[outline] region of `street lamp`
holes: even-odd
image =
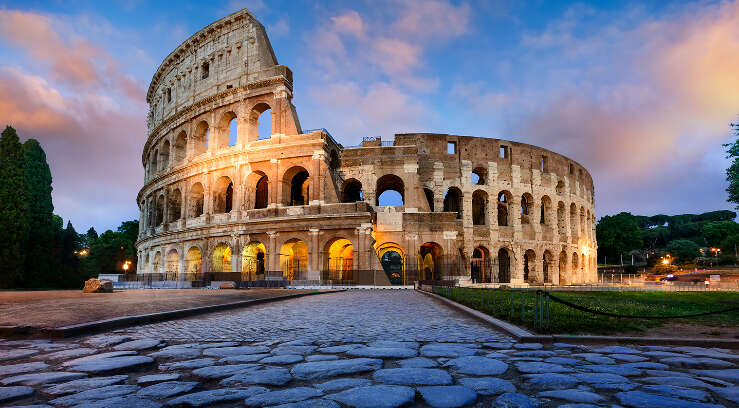
[[[130,260],[125,260],[122,266],[122,268],[126,273],[129,270],[131,262]]]

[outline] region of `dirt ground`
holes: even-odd
[[[651,337],[708,338],[733,339],[739,339],[739,327],[735,326],[712,326],[678,323],[666,324],[660,327],[648,328],[643,331],[631,331],[616,333],[613,335],[624,336]]]
[[[234,290],[210,289],[141,289],[135,290],[116,291],[112,293],[84,293],[80,290],[26,291],[14,291],[0,292],[0,326],[13,326],[22,325],[40,328],[51,328],[134,315],[139,315],[248,300],[268,298],[300,293],[315,292],[317,290],[256,289]]]

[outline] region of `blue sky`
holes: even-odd
[[[295,102],[303,129],[326,127],[342,144],[356,144],[364,135],[391,138],[394,133],[422,131],[502,138],[540,145],[573,158],[590,170],[595,182],[597,216],[626,211],[641,214],[696,212],[732,208],[725,200],[724,170],[727,165],[721,145],[732,140],[729,124],[739,115],[739,5],[735,2],[611,2],[583,3],[542,1],[280,1],[166,2],[7,1],[0,4],[0,94],[15,96],[0,103],[0,120],[17,128],[22,139],[37,137],[45,148],[53,171],[55,212],[72,221],[78,230],[115,228],[122,220],[139,217],[134,198],[144,180],[140,154],[146,137],[144,96],[150,78],[164,57],[192,33],[228,13],[247,7],[264,23],[280,63],[290,66],[294,73]]]

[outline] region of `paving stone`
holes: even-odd
[[[620,354],[639,354],[643,352],[633,348],[621,346],[607,346],[596,349],[592,350],[593,352],[598,353],[602,353],[611,354],[615,353]]]
[[[298,402],[279,405],[272,408],[341,408],[341,406],[336,402],[332,400],[322,399],[311,399]]]
[[[571,344],[567,343],[563,343],[557,342],[558,343],[554,343],[553,346],[558,348],[575,349],[581,349],[584,347],[581,345]]]
[[[256,362],[262,359],[273,355],[270,354],[260,353],[261,354],[256,354],[240,355],[225,357],[219,360],[219,362],[224,363],[243,363]]]
[[[691,375],[687,373],[677,371],[673,370],[644,370],[645,374],[649,376],[660,376],[664,377],[681,376],[685,376],[690,377]]]
[[[507,371],[509,365],[498,360],[497,360],[479,356],[466,356],[450,360],[443,365],[454,367],[457,373],[473,375],[500,375]]]
[[[727,369],[723,370],[691,370],[691,372],[701,375],[733,382],[735,383],[739,383],[739,369]]]
[[[210,390],[187,394],[177,397],[166,402],[166,405],[173,406],[178,406],[183,405],[196,407],[213,405],[226,402],[240,400],[259,394],[270,391],[266,388],[257,386],[245,388],[234,388]]]
[[[605,398],[595,393],[576,389],[565,389],[561,390],[552,390],[540,392],[536,396],[540,398],[542,397],[566,400],[570,402],[589,403],[596,403],[601,401]]]
[[[664,351],[648,351],[641,353],[645,356],[653,358],[675,357],[684,357],[684,354],[672,352]]]
[[[223,357],[251,354],[270,353],[270,349],[265,346],[233,346],[229,347],[218,347],[205,349],[203,352],[203,356]]]
[[[323,392],[319,389],[307,387],[297,387],[278,391],[273,391],[251,396],[245,400],[245,405],[249,407],[259,407],[297,402],[315,397],[322,396]]]
[[[194,347],[203,349],[208,348],[230,347],[239,345],[239,342],[231,341],[222,341],[220,342],[212,342],[196,343],[192,343]]]
[[[304,355],[309,354],[315,351],[319,347],[312,345],[282,345],[271,350],[271,354],[278,355],[286,354],[293,355],[297,354],[300,355]]]
[[[642,374],[643,370],[631,367],[624,366],[620,365],[599,364],[595,365],[582,365],[577,367],[578,369],[583,370],[594,372],[603,373],[608,373],[615,374],[623,376],[637,376]]]
[[[620,392],[615,394],[615,397],[624,405],[635,408],[662,408],[666,407],[675,408],[696,408],[721,407],[717,405],[701,403],[692,401],[686,401],[681,399],[647,393],[640,391],[629,391],[625,392]]]
[[[661,362],[673,366],[685,368],[702,369],[700,368],[709,369],[720,369],[733,367],[735,364],[730,362],[713,358],[703,357],[670,357],[660,359]]]
[[[165,371],[171,370],[186,369],[196,369],[213,365],[215,363],[215,359],[211,358],[199,358],[201,359],[196,359],[178,362],[168,363],[159,365],[159,369]]]
[[[433,386],[419,387],[418,390],[428,405],[435,408],[453,408],[465,406],[473,403],[477,398],[477,393],[473,390],[465,386],[455,385],[449,386]]]
[[[361,378],[346,378],[342,379],[331,380],[320,384],[317,384],[314,386],[324,391],[334,391],[349,388],[360,387],[364,386],[371,385],[372,382],[370,380]]]
[[[589,385],[597,390],[610,391],[629,391],[635,389],[640,385],[633,383],[593,383]]]
[[[168,358],[180,360],[193,359],[199,357],[201,354],[201,350],[197,348],[190,347],[172,346],[168,346],[149,355],[158,358]]]
[[[35,404],[33,405],[17,405],[11,406],[14,408],[54,408],[53,406],[44,404]]]
[[[335,355],[325,355],[316,354],[312,355],[306,356],[305,360],[309,362],[314,361],[322,361],[333,360],[337,360],[339,357]]]
[[[461,344],[451,343],[435,343],[422,346],[420,351],[422,356],[429,357],[457,357],[474,355],[479,351],[476,348]]]
[[[39,352],[38,350],[20,349],[10,349],[6,350],[0,350],[0,362],[10,361],[24,358],[32,356],[38,354]]]
[[[535,350],[542,349],[543,345],[540,343],[516,343],[515,345],[514,343],[514,348],[524,350]]]
[[[224,379],[219,383],[222,385],[226,385],[241,384],[246,385],[259,384],[281,386],[292,380],[289,370],[284,368],[272,367],[256,370],[236,374]]]
[[[631,381],[629,379],[623,376],[609,373],[577,373],[572,375],[579,380],[590,384],[605,383],[628,383]]]
[[[669,369],[669,366],[664,364],[652,362],[644,361],[645,362],[625,363],[620,365],[623,367],[627,367],[640,369],[659,370],[665,370]]]
[[[367,345],[371,347],[386,348],[408,348],[416,350],[419,348],[419,343],[411,341],[404,341],[382,340],[375,340]]]
[[[408,368],[426,368],[437,367],[438,363],[434,360],[423,357],[415,357],[398,361],[398,363],[401,367]]]
[[[509,358],[510,356],[504,353],[498,352],[493,352],[486,354],[485,357],[492,358]]]
[[[132,395],[125,396],[119,396],[85,403],[75,406],[75,408],[158,408],[162,407],[162,404],[151,400]]]
[[[516,387],[510,381],[493,377],[468,377],[466,378],[460,378],[457,382],[475,391],[481,395],[495,395],[505,393],[516,393]]]
[[[526,379],[525,386],[537,389],[545,389],[549,390],[554,389],[566,389],[571,388],[578,384],[579,382],[578,378],[567,374],[547,373],[545,374],[530,374],[522,376]]]
[[[112,372],[122,370],[128,370],[151,364],[155,362],[153,358],[146,356],[134,355],[136,356],[126,356],[112,357],[95,360],[92,360],[69,365],[69,369],[86,372],[95,373],[99,373]]]
[[[693,389],[689,388],[658,384],[660,385],[646,385],[641,388],[641,390],[648,392],[667,396],[683,398],[699,401],[707,401],[709,398],[709,394],[702,390]]]
[[[588,362],[596,364],[615,364],[615,360],[612,358],[604,356],[599,354],[592,353],[584,357],[584,359]]]
[[[511,355],[517,356],[524,357],[540,357],[544,358],[549,357],[556,355],[556,353],[552,351],[546,350],[526,350],[522,351],[515,352]]]
[[[168,381],[151,385],[138,391],[136,395],[140,397],[153,398],[157,399],[162,398],[166,398],[185,393],[190,391],[199,385],[199,383],[195,381]]]
[[[507,342],[489,342],[482,344],[486,347],[496,349],[510,349],[513,347],[513,343]]]
[[[7,402],[18,399],[28,397],[34,394],[35,391],[33,387],[27,386],[8,386],[4,387],[0,387],[0,402]]]
[[[574,366],[577,365],[584,364],[584,361],[572,358],[562,357],[551,357],[544,360],[543,361],[547,363],[562,365],[570,365]]]
[[[272,356],[259,360],[260,363],[267,364],[291,364],[299,362],[304,360],[303,355],[291,354],[283,354],[281,355],[276,355]]]
[[[675,376],[671,377],[650,377],[640,378],[639,380],[646,383],[650,384],[673,385],[673,386],[690,387],[709,388],[710,386],[704,382],[690,377],[682,376]]]
[[[364,347],[360,344],[346,344],[348,345],[343,345],[323,347],[316,350],[317,352],[324,353],[344,353],[352,349],[359,347]]]
[[[373,373],[373,379],[378,382],[399,385],[447,385],[452,383],[452,378],[449,373],[441,369],[419,368],[396,368],[394,369],[384,369],[378,370]]]
[[[383,363],[381,359],[359,358],[351,359],[328,361],[324,361],[301,363],[294,366],[291,371],[293,376],[298,379],[309,380],[327,378],[347,374],[352,374],[376,370],[381,368]]]
[[[547,363],[541,362],[531,362],[524,361],[520,362],[515,363],[517,369],[522,373],[555,373],[570,372],[572,369],[556,364]]]
[[[538,401],[527,396],[522,394],[514,393],[506,393],[499,396],[494,402],[494,407],[499,408],[534,408],[539,405]]]
[[[739,405],[739,386],[729,386],[731,387],[719,388],[714,388],[714,392],[723,398],[735,403]]]
[[[156,339],[139,339],[118,344],[113,347],[114,350],[133,350],[138,351],[147,350],[159,347],[163,344],[160,340]]]
[[[390,348],[388,347],[360,347],[347,351],[347,355],[359,357],[384,358],[403,358],[414,357],[418,354],[416,350],[411,348],[401,347]]]
[[[709,377],[697,376],[699,377],[694,377],[697,379],[715,387],[728,387],[733,385],[733,384],[725,381]]]
[[[41,362],[29,362],[31,363],[26,363],[7,365],[0,365],[0,376],[37,371],[48,368],[49,366],[48,364]]]
[[[92,401],[107,399],[118,396],[123,396],[136,393],[141,388],[134,385],[110,385],[102,387],[88,390],[58,398],[49,401],[51,404],[63,406],[73,406],[86,403]]]
[[[101,336],[96,336],[85,341],[86,343],[98,348],[103,348],[113,346],[125,342],[129,341],[133,338],[131,336],[123,335],[99,335]]]
[[[411,387],[388,385],[376,385],[372,386],[360,387],[353,388],[334,394],[326,396],[327,398],[335,400],[351,407],[360,408],[393,408],[405,405],[413,401],[415,397],[415,391]]]
[[[81,348],[76,348],[65,350],[58,351],[53,353],[47,354],[40,356],[35,356],[36,359],[51,360],[63,360],[76,358],[86,356],[98,352],[98,350],[94,348],[83,347]]]
[[[176,381],[181,379],[181,374],[171,373],[169,374],[160,374],[146,375],[142,376],[137,379],[137,384],[142,386],[160,382],[171,381]]]
[[[208,366],[193,370],[192,374],[202,378],[215,379],[219,379],[235,375],[240,373],[254,371],[261,366],[257,364],[234,364],[232,365],[226,365]]]
[[[0,380],[4,385],[39,385],[63,382],[77,379],[87,377],[88,374],[71,372],[44,372],[40,373],[24,374],[10,377]]]
[[[45,389],[43,392],[47,394],[56,395],[61,395],[80,392],[96,388],[100,388],[105,386],[123,383],[129,377],[126,375],[113,375],[115,376],[84,378],[70,381],[65,383],[57,384]]]
[[[610,357],[620,361],[625,361],[630,363],[643,362],[648,360],[648,358],[639,355],[631,354],[611,354]]]

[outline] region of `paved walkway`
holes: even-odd
[[[620,346],[577,346],[558,343],[551,347],[515,342],[508,337],[413,291],[353,291],[298,299],[182,320],[159,323],[68,341],[6,341],[0,343],[0,403],[19,405],[102,407],[213,406],[360,407],[432,406],[561,407],[578,408],[619,405],[629,407],[729,407],[739,405],[739,354],[727,350],[690,347]]]

